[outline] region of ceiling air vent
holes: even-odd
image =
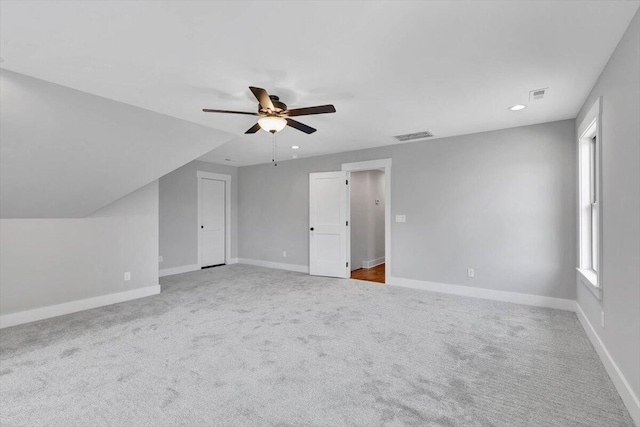
[[[402,142],[406,142],[421,139],[432,137],[434,136],[433,132],[432,132],[428,130],[426,131],[425,131],[414,133],[400,135],[394,136],[395,139]]]
[[[543,99],[546,95],[548,91],[549,87],[546,88],[538,89],[530,91],[529,101],[539,100]]]

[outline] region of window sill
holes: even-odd
[[[598,278],[596,273],[591,270],[576,268],[578,275],[579,280],[589,289],[598,300],[602,300],[602,290],[598,283]]]

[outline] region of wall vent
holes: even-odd
[[[399,135],[393,137],[398,141],[405,142],[420,139],[432,137],[435,135],[430,130],[426,130],[428,131],[425,131],[414,133]]]
[[[543,88],[530,91],[529,99],[530,101],[539,100],[543,99],[546,95],[549,89],[548,86],[547,88]]]

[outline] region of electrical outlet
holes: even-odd
[[[605,325],[605,315],[604,311],[601,311],[601,326],[604,327]]]
[[[395,218],[395,222],[400,223],[405,223],[406,221],[406,216],[404,215],[396,215]]]
[[[125,272],[124,275],[124,280],[126,281],[130,281],[131,279],[131,273],[129,272]]]
[[[158,260],[160,264],[161,263],[163,262],[163,256],[160,255]]]
[[[473,278],[475,276],[475,272],[473,268],[469,268],[467,271],[467,274],[469,278]]]
[[[284,251],[283,250],[282,255],[285,259],[287,257],[287,253],[288,252]]]

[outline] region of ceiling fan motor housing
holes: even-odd
[[[276,110],[271,113],[275,113],[279,114],[287,110],[287,105],[279,101],[279,97],[275,95],[268,95],[271,100],[273,105],[274,105],[275,109]],[[267,109],[263,109],[259,104],[259,108],[258,112],[261,113],[267,114],[269,113]]]

